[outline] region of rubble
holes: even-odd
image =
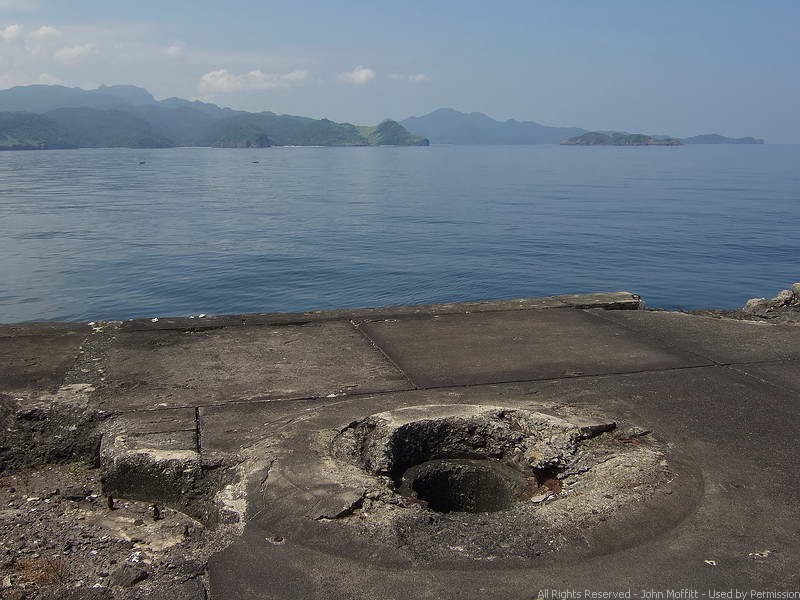
[[[149,519],[149,503],[130,500],[117,500],[113,511],[108,509],[102,491],[99,469],[82,463],[70,463],[27,469],[0,475],[0,597],[12,600],[50,600],[103,598],[108,600],[163,599],[206,600],[206,591],[204,582],[207,557],[224,545],[224,532],[207,528],[200,522],[176,510],[163,509],[160,521]],[[178,587],[183,595],[172,593]],[[86,496],[74,490],[86,490]]]
[[[0,396],[0,597],[12,600],[98,599],[115,600],[143,599],[204,600],[207,596],[204,580],[207,558],[240,532],[239,514],[214,496],[227,485],[234,463],[213,459],[210,465],[202,464],[193,432],[140,433],[130,420],[93,408],[89,400],[94,388],[87,384],[67,384],[54,391],[19,397]]]
[[[109,413],[89,407],[89,397],[94,388],[87,384],[62,385],[55,393],[36,394],[33,398],[17,397],[0,393],[0,471],[15,470],[39,464],[51,464],[69,461],[82,460],[92,463],[96,461],[101,436],[98,425],[108,418]]]
[[[742,308],[742,312],[751,316],[776,321],[800,321],[800,282],[792,284],[791,289],[782,290],[773,299],[761,298],[755,298],[748,300],[744,307]]]
[[[730,310],[720,309],[705,309],[686,311],[690,314],[729,319],[782,324],[800,324],[800,282],[793,284],[790,289],[781,290],[774,298],[753,298],[748,300],[742,308]]]

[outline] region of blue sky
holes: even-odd
[[[399,119],[445,106],[549,124],[679,135],[713,132],[766,137],[771,142],[800,141],[800,33],[800,3],[796,0],[714,0],[696,1],[604,0],[475,2],[471,0],[341,1],[268,2],[173,0],[127,2],[83,0],[0,0],[0,87],[40,82],[56,82],[83,87],[126,82],[147,87],[158,97],[177,96],[202,99],[247,110],[268,110],[370,124],[387,117]]]

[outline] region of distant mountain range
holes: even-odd
[[[567,138],[583,134],[587,130],[579,128],[552,127],[529,121],[518,121],[514,120],[498,121],[480,112],[465,113],[449,108],[442,108],[420,117],[409,117],[400,123],[410,131],[426,137],[433,143],[446,144],[556,144]]]
[[[623,136],[635,136],[643,134],[629,134],[625,132],[591,132],[585,129],[572,127],[552,127],[529,121],[520,121],[514,120],[498,121],[480,112],[466,113],[449,108],[442,108],[423,116],[407,118],[399,123],[411,132],[425,137],[435,144],[558,144],[567,140],[588,134],[618,136],[616,140],[621,141]],[[765,142],[754,138],[729,138],[716,134],[707,134],[680,140],[687,144],[756,144]],[[631,137],[626,144],[615,145],[670,145],[663,142],[664,139],[678,139],[665,136],[643,136],[650,139],[651,143],[635,143],[636,138]],[[601,145],[596,139],[595,143],[584,145]],[[605,145],[613,143],[609,141]]]
[[[321,146],[428,145],[428,139],[412,134],[395,121],[387,120],[374,127],[338,123],[328,120],[276,114],[270,112],[254,113],[223,108],[213,104],[174,98],[158,101],[146,90],[133,86],[103,86],[95,90],[43,85],[17,87],[0,91],[0,149],[12,150],[111,147],[157,148],[180,146],[247,147],[267,147],[275,145]]]
[[[514,120],[498,121],[482,113],[465,113],[449,108],[438,109],[427,115],[408,118],[400,122],[387,120],[373,127],[266,112],[253,113],[220,107],[214,104],[177,98],[157,100],[145,89],[128,85],[102,86],[94,90],[51,85],[33,85],[0,90],[0,150],[105,147],[161,148],[178,146],[261,147],[293,145],[304,146],[424,146],[430,143],[447,144],[556,144],[586,135],[632,136],[625,145],[665,145],[666,136],[648,136],[650,143],[636,143],[636,135],[623,132],[590,132],[582,128],[546,126],[535,122]],[[682,139],[685,144],[761,144],[763,140],[752,138],[728,138],[715,133]],[[590,145],[598,145],[600,138],[594,137]]]

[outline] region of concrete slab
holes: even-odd
[[[600,405],[623,418],[633,420],[678,445],[693,456],[703,468],[706,485],[731,490],[753,490],[766,497],[781,491],[789,496],[800,483],[800,474],[789,473],[797,437],[791,432],[798,424],[797,410],[800,406],[800,397],[766,384],[728,367],[704,367],[692,369],[542,382],[530,385],[538,401],[562,401],[577,405]],[[761,489],[760,475],[769,479],[769,490]]]
[[[196,409],[192,408],[178,408],[174,409],[149,410],[129,412],[118,415],[114,420],[117,428],[129,434],[156,434],[185,431],[195,431],[197,426]]]
[[[531,600],[551,590],[633,591],[631,597],[645,600],[641,590],[697,589],[708,600],[713,590],[800,590],[800,528],[797,517],[800,472],[796,467],[800,380],[800,328],[657,312],[593,310],[639,307],[635,294],[617,293],[524,300],[304,313],[299,315],[247,315],[201,319],[140,320],[98,329],[90,337],[87,325],[43,324],[0,326],[0,394],[11,392],[55,402],[59,398],[38,393],[70,381],[86,392],[76,411],[87,409],[86,396],[95,385],[88,408],[113,411],[100,456],[111,494],[164,502],[206,519],[211,512],[205,503],[233,464],[249,477],[221,495],[237,501],[249,482],[244,536],[210,561],[211,597],[237,599],[442,598]],[[365,475],[340,469],[330,450],[335,435],[353,421],[378,412],[428,404],[478,404],[530,409],[564,417],[585,416],[644,428],[665,452],[674,480],[632,513],[579,531],[578,541],[550,553],[467,559],[456,542],[451,559],[410,553],[406,544],[379,546],[368,536],[341,536],[341,520],[372,518],[361,510],[373,497],[352,491]],[[287,517],[297,493],[315,505]],[[21,411],[20,424],[39,429],[38,413]],[[504,528],[486,531],[492,548],[502,546]],[[627,433],[606,448],[637,441]],[[344,473],[354,478],[342,484],[333,475]],[[625,463],[623,472],[635,474],[637,466]],[[360,332],[348,319],[363,321]]]
[[[710,364],[708,360],[696,356],[687,351],[675,351],[653,342],[646,337],[572,309],[553,309],[544,311],[537,311],[435,316],[423,319],[400,319],[363,322],[360,327],[419,387],[477,384],[683,367]]]
[[[183,452],[197,452],[197,444],[196,433],[193,431],[169,431],[167,432],[153,432],[130,434],[124,434],[125,440],[130,449],[142,452],[148,451]]]
[[[499,559],[451,567],[419,561],[411,564],[403,560],[403,548],[396,548],[395,559],[365,560],[356,547],[339,546],[322,531],[313,545],[286,535],[281,520],[263,520],[255,510],[242,538],[210,561],[211,592],[214,597],[242,599],[269,598],[400,598],[533,599],[543,590],[633,591],[633,597],[642,598],[642,590],[696,589],[708,594],[708,590],[751,589],[784,590],[800,584],[800,547],[796,511],[800,474],[795,468],[797,417],[800,398],[727,367],[705,367],[667,371],[394,393],[343,399],[331,406],[305,407],[294,425],[277,418],[291,418],[293,402],[274,403],[269,408],[274,425],[264,424],[261,434],[277,440],[290,426],[308,432],[327,427],[335,427],[374,412],[421,403],[451,402],[538,407],[572,405],[651,427],[655,437],[672,446],[681,458],[672,464],[677,476],[693,486],[691,508],[663,499],[664,512],[684,510],[668,532],[649,532],[650,523],[642,522],[635,541],[628,530],[610,528],[605,536],[585,539],[592,552],[578,559],[568,552],[521,565]],[[309,521],[307,535],[321,524]],[[210,410],[243,410],[240,406]],[[764,559],[755,555],[769,549]]]
[[[251,446],[264,439],[265,435],[273,435],[297,420],[313,414],[320,409],[338,404],[344,400],[340,398],[327,400],[260,401],[235,403],[217,406],[199,407],[201,446],[203,452],[226,453],[234,453],[245,447]]]
[[[54,391],[60,385],[71,366],[76,362],[81,344],[86,337],[84,333],[77,331],[73,333],[55,335],[51,334],[21,335],[8,334],[0,337],[0,392],[13,393],[27,390],[34,391],[49,390]]]
[[[16,337],[34,335],[87,335],[93,330],[88,324],[79,323],[42,322],[40,323],[0,324],[0,337]]]
[[[109,347],[102,363],[106,380],[99,383],[93,401],[100,407],[117,410],[204,405],[229,402],[257,397],[286,398],[405,389],[411,387],[406,378],[348,322],[332,322],[300,326],[237,328],[195,332],[168,331],[121,333]]]
[[[781,362],[744,365],[735,367],[740,371],[770,384],[796,393],[800,393],[800,361],[785,361]]]
[[[597,317],[626,327],[666,344],[675,349],[690,351],[722,364],[794,359],[800,359],[800,327],[793,325],[780,325],[762,322],[715,318],[672,312],[646,311],[591,311]]]

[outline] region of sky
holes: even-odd
[[[266,1],[148,0],[0,0],[0,88],[37,83],[54,83],[91,89],[101,84],[132,84],[145,87],[158,98],[179,96],[252,111],[266,110],[366,124],[424,114],[441,107],[483,112],[497,119],[533,120],[544,124],[684,136],[714,132],[735,136],[753,135],[774,143],[800,142],[800,0],[508,0],[496,2],[465,0],[337,0]]]

